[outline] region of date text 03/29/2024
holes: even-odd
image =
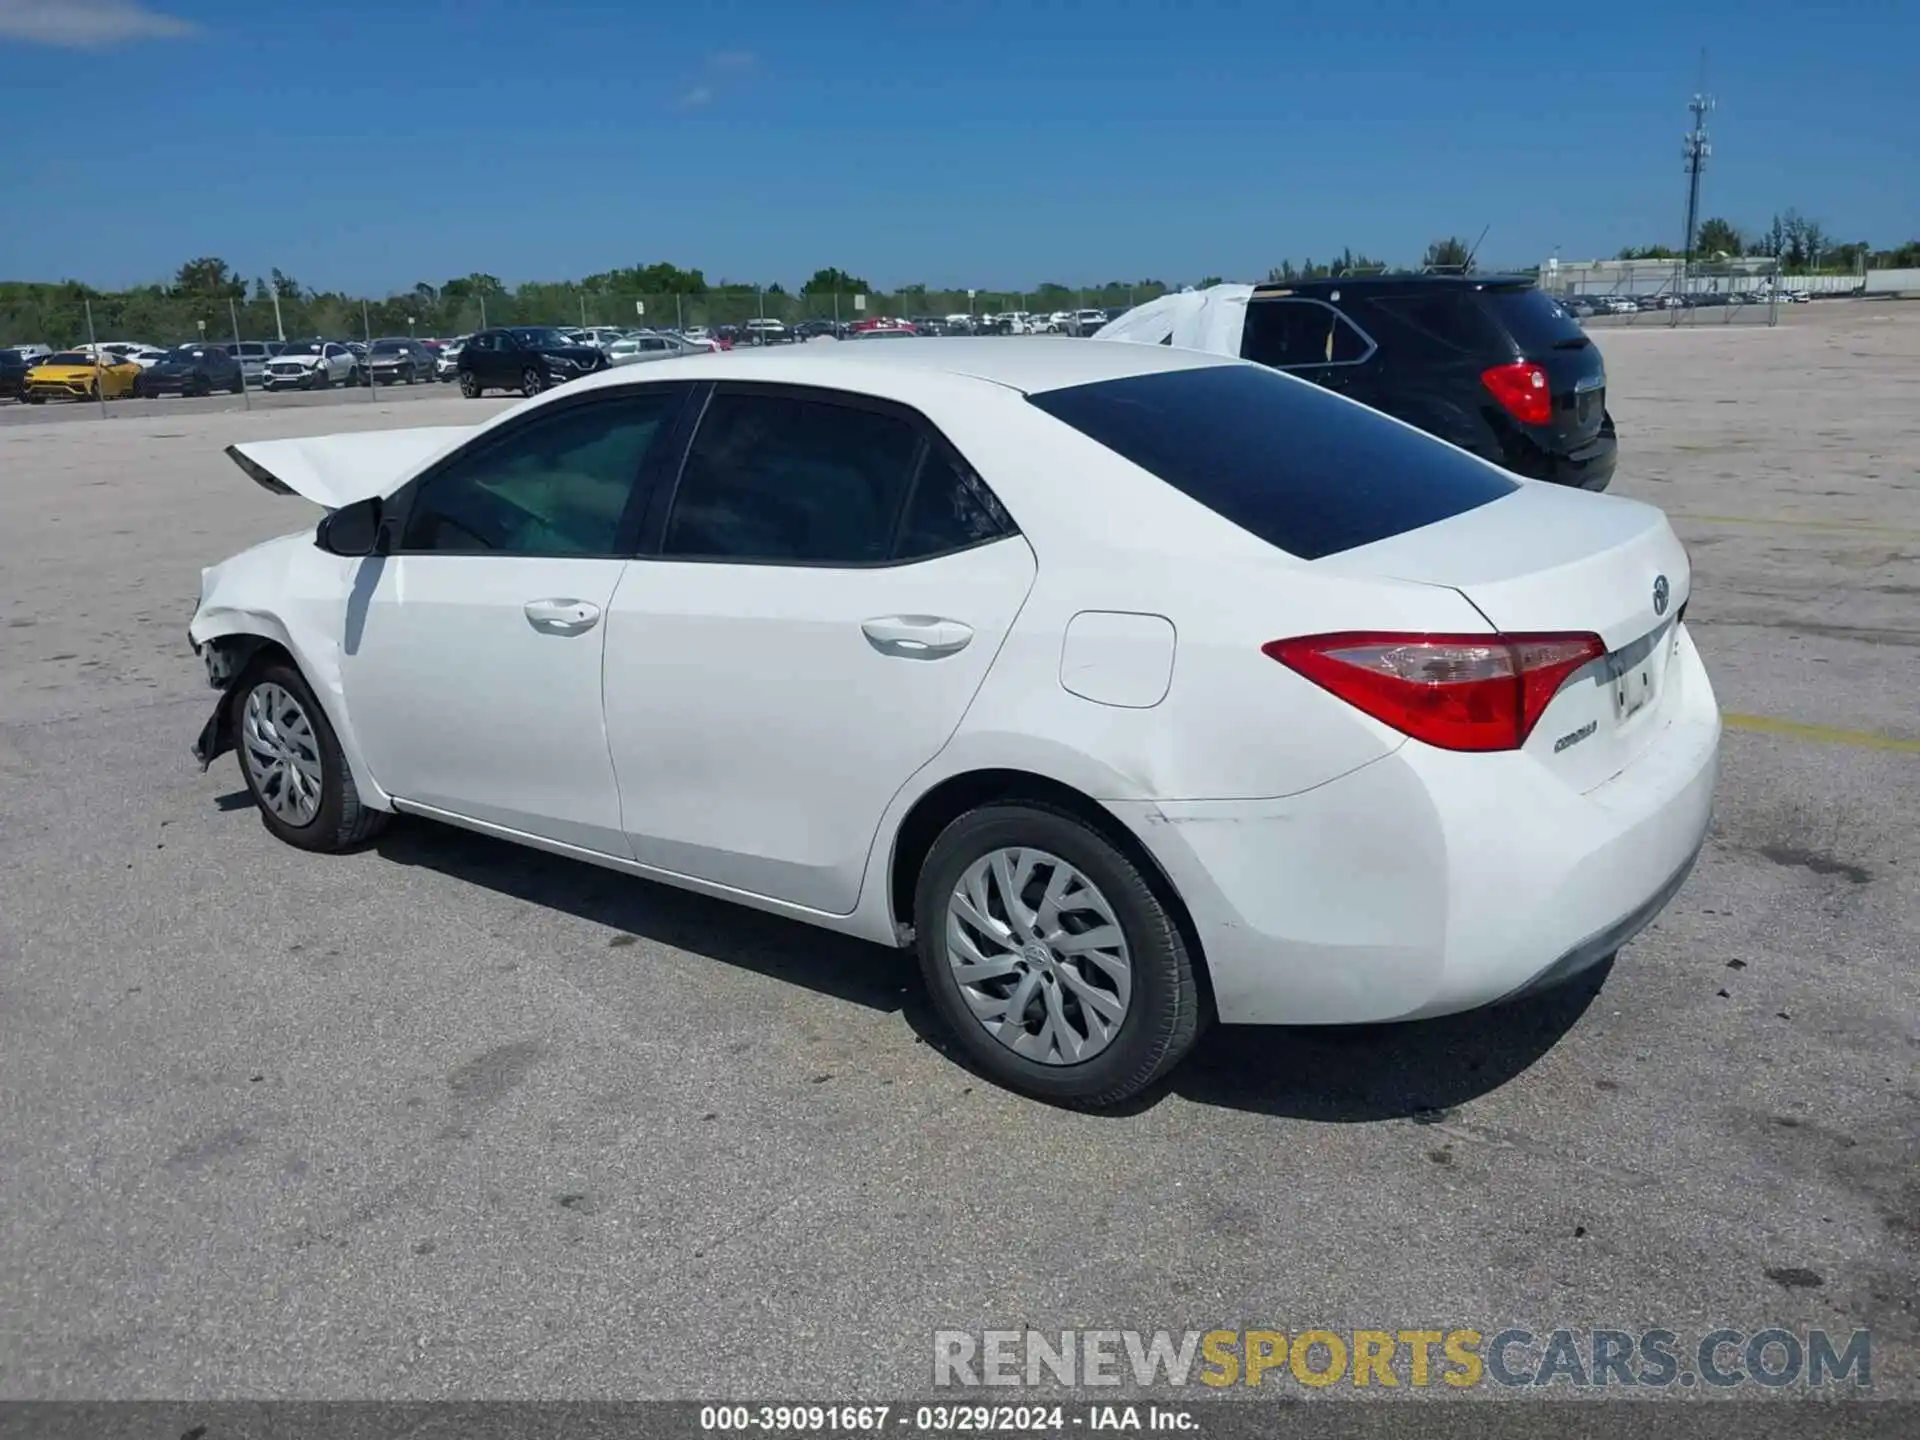
[[[946,1433],[1056,1434],[1064,1430],[1194,1432],[1200,1427],[1191,1410],[1155,1405],[993,1405],[961,1403],[908,1406],[876,1405],[711,1405],[700,1408],[699,1423],[702,1431],[745,1434],[839,1434]]]

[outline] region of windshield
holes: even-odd
[[[371,348],[371,354],[392,354],[403,353],[411,348],[413,342],[397,339],[381,339],[374,342]]]
[[[281,355],[289,357],[303,355],[318,355],[322,353],[323,347],[321,342],[315,342],[304,344],[292,343],[280,351]]]
[[[191,363],[203,358],[209,353],[205,346],[184,346],[179,347],[168,353],[166,358],[170,361],[175,362]]]
[[[563,332],[556,329],[544,327],[516,327],[509,332],[520,345],[536,347],[549,346],[573,346],[576,342]]]
[[[39,363],[46,365],[67,365],[74,366],[89,365],[94,363],[89,355],[79,352],[62,352],[45,357]]]
[[[1524,354],[1534,355],[1557,348],[1583,347],[1587,343],[1585,332],[1564,308],[1541,290],[1529,289],[1491,289],[1486,294],[1486,301]]]

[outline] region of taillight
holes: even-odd
[[[1543,426],[1551,421],[1552,403],[1548,378],[1540,366],[1526,361],[1518,361],[1488,368],[1481,375],[1482,383],[1507,412],[1520,423],[1533,426]]]
[[[1580,633],[1457,635],[1345,632],[1274,641],[1262,647],[1264,653],[1367,714],[1428,745],[1455,751],[1486,752],[1519,749],[1567,677],[1608,651],[1598,635]]]

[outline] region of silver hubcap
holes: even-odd
[[[953,891],[947,909],[946,955],[962,997],[986,1031],[1019,1056],[1047,1065],[1070,1065],[1086,1061],[1106,1049],[1122,1027],[1130,1003],[1132,971],[1126,939],[1112,909],[1097,887],[1065,861],[1038,849],[996,849],[967,868]]]
[[[296,827],[311,823],[319,809],[322,769],[312,725],[300,702],[289,691],[275,684],[267,683],[256,686],[248,695],[243,715],[242,756],[259,801],[277,818]]]

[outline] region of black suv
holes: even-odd
[[[1605,403],[1605,372],[1601,354],[1574,318],[1528,278],[1408,275],[1326,279],[1256,286],[1247,306],[1241,356],[1293,373],[1409,423],[1523,476],[1594,490],[1606,489],[1616,465],[1618,439]]]
[[[25,375],[33,367],[33,361],[22,352],[15,349],[0,349],[0,396],[24,397]]]
[[[465,341],[456,364],[462,394],[477,399],[486,389],[508,389],[528,395],[609,366],[606,354],[595,346],[579,344],[554,327],[516,326],[480,332]]]
[[[184,397],[212,395],[215,390],[225,390],[233,394],[241,394],[245,387],[244,373],[240,361],[224,346],[218,343],[195,343],[176,347],[135,379],[132,393],[137,397],[151,398],[167,394],[178,394]]]

